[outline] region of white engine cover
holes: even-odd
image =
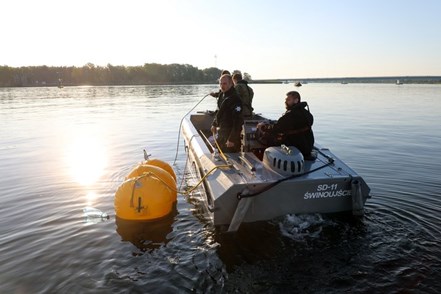
[[[291,175],[300,174],[304,172],[304,158],[302,154],[296,147],[292,146],[287,146],[284,145],[280,146],[275,146],[266,148],[264,152],[263,161],[266,167],[282,175],[291,176]]]

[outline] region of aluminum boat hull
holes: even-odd
[[[192,114],[184,118],[181,131],[185,142],[185,147],[190,165],[198,178],[203,180],[204,198],[204,204],[215,226],[230,225],[230,230],[236,230],[241,222],[252,222],[271,219],[291,213],[297,214],[308,213],[334,213],[350,211],[358,215],[362,214],[365,202],[369,195],[370,189],[362,178],[353,170],[338,158],[329,149],[314,145],[315,160],[304,160],[303,172],[289,176],[279,172],[256,156],[256,151],[267,152],[266,147],[254,140],[243,140],[243,152],[225,154],[227,158],[227,163],[216,155],[208,139],[209,131],[214,114],[210,112]],[[257,123],[266,119],[260,116],[256,116],[251,120],[245,121],[242,138],[252,138],[249,133],[256,131],[254,127]]]

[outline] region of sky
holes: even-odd
[[[146,63],[173,64],[188,64],[201,69],[216,67],[232,71],[237,69],[250,74],[253,79],[280,78],[306,78],[441,75],[441,1],[437,0],[309,0],[266,1],[256,0],[244,1],[182,0],[68,0],[1,0],[0,5],[0,64],[14,67],[43,65],[52,66],[82,66],[89,63],[101,66],[111,65],[141,66]]]

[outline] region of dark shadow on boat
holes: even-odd
[[[124,220],[116,216],[115,220],[117,228],[116,229],[117,233],[121,236],[121,240],[130,242],[142,252],[149,252],[162,246],[168,243],[171,238],[167,236],[173,231],[172,225],[175,221],[175,218],[177,214],[176,204],[175,204],[171,213],[165,217],[154,221],[132,221]]]

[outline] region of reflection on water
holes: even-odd
[[[90,185],[96,182],[103,173],[107,163],[107,159],[106,150],[100,139],[91,135],[83,134],[72,139],[72,141],[66,148],[66,153],[67,164],[71,175],[75,181],[82,185]]]
[[[171,239],[167,237],[172,231],[172,225],[174,222],[177,214],[176,205],[170,214],[170,215],[155,221],[134,221],[124,220],[116,216],[115,219],[117,233],[121,236],[121,240],[130,242],[140,250],[142,254],[158,248],[161,246],[166,245]]]
[[[85,204],[89,207],[93,206],[98,198],[98,194],[94,191],[88,191],[86,194]]]

